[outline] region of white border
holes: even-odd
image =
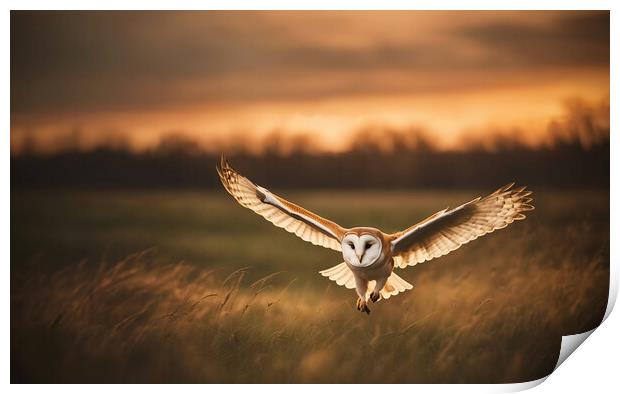
[[[613,1],[547,1],[537,0],[505,1],[437,1],[421,3],[406,1],[385,0],[380,2],[358,1],[316,1],[299,0],[293,3],[281,1],[262,1],[258,4],[240,0],[206,2],[202,1],[178,0],[174,2],[158,1],[122,1],[116,0],[83,2],[75,1],[52,1],[9,1],[7,11],[2,15],[3,38],[1,42],[3,53],[8,55],[10,44],[10,9],[213,9],[290,9],[294,10],[323,9],[329,10],[350,9],[486,10],[607,9],[611,10],[611,70],[618,70],[618,19],[615,14],[617,8]],[[596,391],[618,386],[616,355],[620,347],[616,333],[620,332],[620,322],[617,316],[610,314],[617,297],[618,284],[617,245],[620,240],[614,227],[620,222],[618,206],[611,205],[611,271],[610,296],[605,320],[596,331],[563,339],[563,352],[591,335],[588,346],[580,350],[580,355],[569,359],[555,372],[548,377],[536,381],[510,385],[416,385],[409,389],[429,392],[501,392],[521,390],[536,386],[546,380],[550,382],[536,387],[537,391]],[[1,305],[4,321],[1,327],[4,349],[2,361],[2,376],[5,384],[10,383],[10,299],[9,295],[10,281],[10,193],[10,161],[5,159],[0,165],[0,172],[3,187],[9,189],[3,193],[1,207],[5,224],[2,230],[2,241],[5,298]],[[611,168],[610,201],[618,201],[618,163],[614,158],[619,152],[616,134],[618,106],[615,95],[618,90],[618,80],[612,71],[611,78]],[[2,80],[6,90],[2,96],[4,110],[3,117],[6,129],[10,130],[10,68],[7,55],[3,64]],[[86,387],[79,385],[45,385],[44,390],[53,392],[82,391],[106,392],[112,388],[107,385],[94,385]],[[356,390],[358,387],[298,385],[294,389],[303,392],[322,390]],[[285,385],[253,385],[252,390],[275,392],[283,392],[292,389]],[[0,145],[6,156],[10,156],[10,142],[7,131]],[[41,386],[14,385],[9,388],[17,392],[35,390]],[[186,391],[204,392],[204,386],[180,386]],[[170,386],[156,385],[148,388],[156,392],[168,392]],[[210,389],[233,390],[242,388],[238,386],[216,385]],[[131,386],[113,386],[114,390],[134,390]],[[379,388],[372,385],[371,391]],[[383,387],[388,390],[394,387]]]

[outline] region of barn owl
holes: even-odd
[[[318,273],[341,285],[357,291],[357,310],[370,314],[368,301],[377,302],[380,298],[387,299],[413,287],[393,271],[395,267],[404,268],[440,257],[483,235],[505,227],[514,221],[525,219],[525,212],[533,209],[531,194],[525,187],[513,188],[514,183],[503,186],[484,198],[479,197],[455,208],[441,210],[409,228],[389,235],[373,227],[344,228],[278,196],[265,188],[255,184],[232,168],[223,156],[217,171],[223,185],[239,204],[252,210],[277,226],[311,243],[341,252],[344,262]]]

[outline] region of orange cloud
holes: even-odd
[[[67,140],[86,150],[111,141],[122,141],[138,151],[156,146],[163,136],[173,133],[186,135],[205,145],[243,138],[257,141],[276,130],[291,134],[312,133],[323,150],[344,150],[352,133],[367,126],[420,127],[429,130],[440,147],[453,148],[467,135],[494,128],[519,128],[530,131],[526,139],[539,143],[549,121],[563,112],[562,103],[570,96],[596,101],[609,96],[609,12],[559,12],[93,12],[11,12],[11,143],[14,153],[31,143],[46,151],[64,150]]]

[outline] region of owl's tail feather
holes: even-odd
[[[380,292],[383,299],[387,299],[400,293],[413,288],[413,285],[409,283],[396,274],[397,273],[392,272],[385,285]],[[372,286],[374,289],[374,282]]]
[[[346,264],[345,262],[342,263],[330,268],[319,272],[323,276],[327,277],[331,280],[334,281],[339,285],[344,286],[349,289],[355,289],[355,279],[353,273]],[[413,286],[393,272],[392,272],[385,285],[381,291],[380,291],[382,298],[387,299],[400,293],[413,288]],[[375,281],[370,281],[368,286],[367,297],[368,297],[375,287]]]
[[[344,286],[349,289],[355,289],[355,278],[352,271],[349,268],[345,262],[344,262],[325,270],[319,272],[322,276],[327,277],[331,280],[335,281],[339,285]]]

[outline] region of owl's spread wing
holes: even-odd
[[[525,211],[533,210],[531,191],[526,191],[525,187],[512,188],[514,183],[503,187],[483,198],[479,197],[469,202],[451,210],[445,209],[434,214],[423,221],[405,230],[391,235],[395,265],[404,268],[410,266],[442,256],[479,237],[505,227],[514,221],[525,219]]]
[[[223,156],[217,170],[224,187],[237,201],[241,205],[252,210],[277,226],[282,228],[313,244],[341,251],[341,240],[345,231],[342,227],[278,196],[264,188],[255,184],[232,168]]]

